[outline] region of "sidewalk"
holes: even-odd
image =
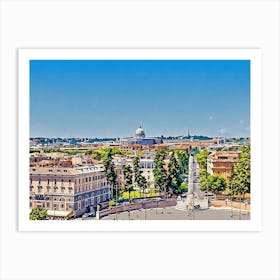
[[[211,206],[218,207],[231,207],[231,203],[230,201],[226,203],[225,201],[220,201],[216,200],[215,201],[211,201],[210,200],[209,207]],[[241,202],[241,208],[242,210],[246,210],[250,211],[251,210],[250,205],[247,205],[245,208],[245,203],[243,202]],[[238,202],[232,202],[232,207],[238,209],[240,209],[240,203]]]

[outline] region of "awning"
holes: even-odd
[[[47,210],[48,214],[48,216],[52,216],[63,217],[69,217],[68,214],[69,216],[72,212],[74,216],[74,214],[73,211],[65,211],[51,210]]]
[[[74,212],[72,210],[68,215],[67,213],[67,218],[70,218],[74,216]]]

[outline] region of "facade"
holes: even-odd
[[[141,171],[143,176],[145,177],[148,183],[148,189],[154,189],[154,176],[153,172],[154,164],[154,154],[152,153],[146,153],[142,158],[141,156],[139,167],[140,165],[140,171]]]
[[[64,217],[75,216],[79,216],[86,212],[90,212],[96,209],[97,205],[107,202],[110,198],[110,192],[103,170],[100,166],[86,165],[88,166],[79,166],[67,168],[65,167],[30,167],[30,209],[42,207],[48,209],[48,216],[59,216]]]
[[[223,175],[225,177],[226,181],[229,181],[231,174],[233,166],[238,162],[240,152],[238,151],[218,151],[210,154],[207,159],[207,170],[210,175],[217,174]]]

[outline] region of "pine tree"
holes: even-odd
[[[103,158],[104,170],[107,181],[110,186],[111,197],[117,196],[117,180],[116,182],[117,176],[115,170],[115,166],[113,162],[112,155],[112,149],[110,149],[104,154]]]
[[[133,167],[134,177],[134,181],[135,185],[139,187],[139,182],[141,173],[140,168],[140,159],[138,154],[134,159],[133,162]]]
[[[125,190],[128,191],[129,195],[129,202],[130,200],[130,194],[133,189],[133,171],[130,165],[125,165],[124,168],[124,172],[125,186]]]
[[[161,193],[165,193],[167,188],[168,182],[168,177],[167,172],[164,167],[164,160],[166,155],[165,151],[158,151],[155,156],[154,161],[154,167],[153,171],[155,184],[155,187],[158,188]]]

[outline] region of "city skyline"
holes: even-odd
[[[68,60],[30,60],[30,137],[60,137],[115,138],[133,136],[137,127],[141,124],[145,131],[147,136],[172,136],[187,135],[189,130],[192,135],[198,135],[228,137],[250,137],[250,60],[139,60],[94,60],[90,61]]]

